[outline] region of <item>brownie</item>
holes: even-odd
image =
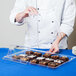
[[[31,55],[27,57],[31,60],[36,58],[36,56],[35,55]]]
[[[35,52],[32,54],[37,55],[38,52]]]
[[[15,55],[13,56],[11,57],[16,60],[20,59],[20,56]]]
[[[20,58],[21,61],[27,61],[31,60],[27,57],[25,58]]]
[[[56,67],[62,64],[60,63],[55,62],[56,66]]]
[[[34,59],[29,62],[32,64],[38,64],[40,62],[36,59]]]
[[[38,57],[39,57],[43,54],[42,53],[34,52],[33,54],[37,56]]]
[[[69,58],[65,56],[61,57],[60,56],[60,60],[63,60],[65,62],[69,60]]]
[[[42,61],[46,59],[43,57],[38,57],[36,58],[38,61]]]
[[[44,66],[48,65],[48,62],[44,61],[40,61],[39,64]]]
[[[46,58],[51,58],[51,54],[47,53],[42,56]]]
[[[50,57],[53,59],[59,59],[59,56],[57,55],[55,55]]]
[[[31,51],[26,51],[27,56],[28,55],[31,55],[35,52]]]
[[[45,58],[45,61],[50,62],[54,62],[54,59],[50,58]]]
[[[65,61],[61,60],[58,59],[56,60],[53,61],[59,64],[59,65],[63,63]]]
[[[57,66],[58,65],[54,62],[50,62],[49,64],[48,62],[48,66],[53,68]]]
[[[28,56],[25,54],[24,54],[17,55],[21,58],[26,57]]]

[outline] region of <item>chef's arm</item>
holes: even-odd
[[[22,12],[17,14],[15,18],[15,22],[22,23],[24,18],[28,17],[30,12],[30,15],[34,15],[38,13],[36,9],[33,7],[29,7],[27,8]]]
[[[19,22],[16,22],[16,18],[15,20],[17,14],[20,13],[25,10],[26,7],[25,4],[24,0],[16,0],[14,7],[12,10],[9,18],[11,23],[14,24],[19,25],[23,25],[24,24],[24,20],[23,19]]]
[[[50,50],[48,51],[54,53],[59,52],[59,42],[67,35],[65,33],[61,32],[59,33],[58,34],[58,35],[56,39],[51,46]]]
[[[33,7],[27,7],[27,0],[16,0],[15,5],[12,11],[11,11],[11,14],[10,14],[10,21],[12,24],[16,24],[16,25],[23,25],[24,24],[24,18],[28,17],[29,16],[29,12],[32,13],[30,15],[34,15],[34,14],[37,14],[38,13],[37,10],[34,8]],[[26,1],[26,2],[25,2]],[[26,4],[25,4],[26,3]],[[25,21],[26,22],[26,21]]]
[[[58,34],[58,35],[56,39],[51,46],[50,50],[48,51],[54,53],[59,52],[59,42],[67,35],[65,33],[61,32],[59,33]]]
[[[75,19],[75,0],[66,0],[63,12],[61,21],[60,32],[57,37],[56,42],[58,42],[58,43],[62,40],[64,36],[68,36],[67,37],[72,33]]]
[[[57,37],[55,41],[58,45],[59,43],[66,35],[67,34],[64,34],[66,33],[60,32]]]
[[[15,18],[15,21],[13,22],[23,23],[24,18],[29,16],[28,15],[28,14],[24,12],[21,12],[17,14]]]
[[[75,15],[76,11],[75,4],[75,0],[66,0],[63,12],[61,20],[60,32],[63,32],[64,33],[68,36],[73,32],[73,28],[75,20]]]
[[[49,51],[54,53],[59,51],[59,43],[66,35],[67,37],[73,32],[73,28],[75,19],[75,12],[76,14],[75,7],[75,0],[66,0],[66,2],[65,2],[63,11],[61,19],[61,25],[60,23],[61,27],[60,25],[60,30],[56,39],[53,43],[50,50]]]

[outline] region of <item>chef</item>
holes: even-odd
[[[75,1],[73,0],[16,0],[15,5],[12,11],[11,10],[10,18],[10,22],[14,24],[19,25],[19,26],[24,24],[24,22],[27,27],[27,30],[25,36],[25,46],[28,47],[41,48],[45,49],[46,48],[50,48],[49,52],[55,53],[59,51],[59,49],[64,49],[68,48],[67,41],[67,40],[69,36],[73,31],[73,29],[75,18]]]

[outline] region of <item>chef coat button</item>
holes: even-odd
[[[73,2],[70,4],[73,5]]]
[[[37,21],[40,22],[40,20]]]
[[[39,10],[39,8],[36,9]]]
[[[40,33],[40,31],[37,32]]]
[[[54,23],[54,21],[51,22]]]
[[[52,43],[51,42],[51,44],[52,44]]]
[[[50,33],[53,34],[53,32]]]

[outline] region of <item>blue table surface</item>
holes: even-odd
[[[48,68],[40,66],[33,65],[27,64],[22,64],[10,61],[6,60],[3,60],[2,57],[6,55],[7,55],[8,51],[8,48],[0,48],[0,76],[76,76],[76,59],[72,60],[71,62],[67,63],[62,66],[59,67],[55,69]],[[60,50],[60,54],[64,54],[74,56],[71,52],[73,51],[71,50]],[[46,50],[45,48],[44,50]]]

